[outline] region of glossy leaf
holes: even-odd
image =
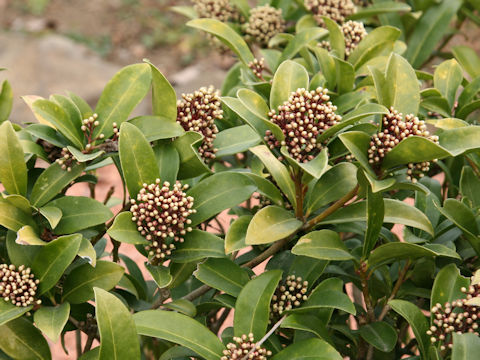
[[[85,238],[82,238],[82,239],[79,250],[78,251],[78,256],[86,260],[91,266],[95,267],[96,265],[96,253],[95,249],[90,241]]]
[[[467,151],[480,148],[480,126],[467,126],[464,127],[446,130],[442,131],[439,135],[439,139],[440,145],[448,151],[452,156],[456,156],[461,154]]]
[[[367,154],[368,149],[370,141],[370,136],[364,132],[356,131],[350,131],[345,133],[340,134],[339,137],[342,142],[345,146],[366,171],[373,176],[375,176],[368,161]]]
[[[426,215],[414,207],[400,201],[392,199],[384,199],[385,212],[384,219],[384,223],[402,224],[423,230],[433,235],[433,229],[431,224]],[[321,223],[324,224],[334,224],[358,221],[366,221],[366,201],[361,201],[350,205],[337,211]]]
[[[175,140],[173,143],[179,155],[180,161],[180,166],[178,174],[178,179],[185,179],[199,176],[210,171],[201,158],[196,150],[204,137],[199,133],[189,131]]]
[[[1,90],[0,93],[0,123],[4,122],[4,121],[8,120],[10,114],[13,106],[13,94],[11,86],[9,82],[5,80],[2,84]]]
[[[335,350],[335,348],[323,340],[313,338],[311,339],[301,340],[287,347],[274,356],[273,356],[272,360],[288,360],[292,359],[305,360],[309,359],[322,360],[340,360],[344,358]]]
[[[256,131],[252,129],[249,125],[244,125],[235,127],[219,132],[214,141],[214,146],[217,150],[216,157],[220,157],[237,154],[246,151],[251,147],[259,144],[262,140]]]
[[[474,334],[470,333],[466,333],[460,334],[454,333],[453,336],[452,360],[467,360],[474,356],[480,352],[480,341],[479,337]]]
[[[269,243],[286,238],[297,231],[302,226],[302,222],[295,218],[291,212],[277,206],[268,206],[263,208],[255,214],[248,227],[246,235],[245,242],[248,245],[268,244]]]
[[[375,246],[378,240],[380,234],[384,219],[384,206],[383,193],[381,192],[374,193],[370,187],[368,187],[367,192],[367,215],[366,213],[367,221],[364,242],[363,250],[362,254],[364,258],[368,256],[370,252]]]
[[[78,252],[82,238],[81,234],[74,234],[60,237],[50,242],[39,250],[32,264],[32,269],[35,276],[40,282],[38,291],[38,295],[44,293],[53,287],[62,276],[64,272],[74,259]]]
[[[348,62],[342,60],[338,58],[334,57],[335,64],[336,70],[337,83],[337,87],[339,94],[343,94],[352,91],[354,86],[355,76],[354,67]]]
[[[25,318],[18,318],[0,326],[0,349],[6,354],[14,359],[31,360],[51,360],[51,353],[48,343],[37,328],[33,326],[31,322]]]
[[[354,315],[356,314],[355,308],[352,302],[348,296],[344,293],[340,291],[323,289],[321,283],[310,295],[305,303],[302,304],[299,308],[295,308],[291,311],[295,313],[306,313],[311,311],[314,309],[338,309]]]
[[[26,225],[36,228],[36,224],[30,214],[25,212],[20,208],[15,206],[6,200],[0,197],[0,224],[4,227],[13,231],[17,231]]]
[[[3,156],[0,156],[0,181],[7,192],[13,194],[26,195],[27,189],[27,170],[24,159],[24,153],[20,142],[10,122],[5,120],[0,126],[0,152]]]
[[[277,183],[279,187],[282,191],[287,197],[289,199],[290,203],[295,204],[295,186],[291,177],[287,169],[270,151],[265,145],[260,145],[250,149],[250,151],[256,155],[262,162],[268,170]]]
[[[42,307],[35,312],[34,317],[34,321],[36,325],[42,332],[45,335],[51,340],[55,342],[57,341],[68,320],[70,313],[70,304],[66,302],[60,305],[52,307]]]
[[[335,231],[323,229],[323,230],[310,232],[299,239],[297,243],[292,249],[292,253],[296,255],[302,255],[323,260],[331,260],[335,261],[342,260],[349,260],[354,258],[349,252],[347,248],[340,238],[340,237]]]
[[[159,172],[154,153],[149,143],[139,129],[133,125],[125,122],[121,127],[119,141],[119,155],[124,177],[129,193],[132,198],[136,196],[144,183],[149,184],[155,183],[155,181],[159,176]]]
[[[159,170],[160,178],[163,182],[167,181],[172,184],[176,181],[178,173],[180,166],[180,157],[173,143],[168,141],[164,142],[158,142],[153,148],[155,156]]]
[[[132,220],[132,214],[129,210],[121,213],[116,216],[112,225],[108,230],[107,234],[117,241],[126,243],[135,244],[148,244],[148,242],[138,231],[136,224]]]
[[[294,313],[287,316],[281,325],[282,328],[286,328],[306,331],[315,334],[318,338],[325,339],[329,339],[329,335],[326,327],[319,318],[310,314],[306,314]]]
[[[296,91],[297,89],[302,88],[308,89],[309,80],[307,71],[304,67],[297,63],[289,60],[282,62],[274,74],[270,96],[270,108],[275,110],[286,101],[287,101],[291,93]]]
[[[442,62],[435,70],[434,77],[434,86],[439,90],[442,95],[448,102],[450,108],[452,108],[456,99],[456,95],[458,88],[461,84],[463,79],[463,71],[462,69],[455,59],[453,59],[446,61]]]
[[[96,318],[100,335],[100,348],[99,359],[121,359],[125,358],[132,359],[140,359],[140,345],[132,316],[129,311],[121,301],[115,296],[100,288],[94,288],[96,307]]]
[[[349,20],[367,19],[377,15],[392,13],[403,12],[407,12],[411,10],[410,6],[406,4],[392,1],[382,1],[368,6],[359,8],[356,12],[348,17]]]
[[[322,18],[329,33],[328,40],[332,49],[339,58],[343,60],[345,55],[345,41],[343,33],[341,29],[336,22],[328,17],[324,16]]]
[[[145,96],[149,90],[152,78],[151,69],[150,65],[146,64],[134,64],[125,67],[115,74],[113,78],[108,82],[103,91],[97,104],[95,111],[98,115],[98,120],[100,124],[94,131],[94,136],[103,133],[107,139],[113,134],[113,122],[119,126],[127,119],[129,115]]]
[[[293,39],[291,40],[283,51],[278,61],[278,65],[279,64],[294,57],[301,49],[311,42],[327,35],[328,34],[326,30],[318,27],[313,28],[308,28],[301,31],[297,33]],[[299,87],[305,87],[304,85]],[[281,68],[279,67],[277,71]]]
[[[429,336],[426,333],[429,327],[428,321],[419,308],[415,305],[407,301],[395,299],[396,300],[390,300],[388,303],[394,311],[407,320],[412,329],[418,344],[421,353],[423,357],[427,357],[427,353],[430,342]]]
[[[10,321],[20,317],[24,314],[29,311],[33,308],[33,305],[32,305],[25,307],[20,307],[13,305],[9,302],[3,300],[1,301],[0,302],[0,326],[4,325]]]
[[[161,72],[152,64],[152,63],[146,62],[151,66],[152,82],[152,100],[153,114],[159,116],[163,117],[167,119],[172,123],[176,121],[177,111],[176,104],[177,100],[175,91],[172,86]]]
[[[467,278],[460,275],[459,269],[453,264],[449,264],[440,270],[436,276],[432,289],[431,302],[430,301],[432,307],[439,303],[443,306],[445,303],[464,298],[465,294],[461,290],[462,286],[468,288],[470,284],[470,279]]]
[[[210,233],[199,230],[193,230],[182,237],[186,240],[185,241],[176,245],[176,248],[172,256],[172,260],[178,263],[183,263],[197,261],[207,257],[212,258],[217,258],[225,256],[223,239],[220,238]]]
[[[435,257],[437,254],[432,250],[426,248],[419,245],[405,242],[390,242],[382,245],[373,250],[368,258],[368,262],[371,267],[376,267],[388,263],[405,259],[416,259],[424,257]]]
[[[98,261],[96,267],[93,267],[89,264],[84,264],[77,267],[71,271],[65,279],[63,291],[63,299],[68,301],[72,304],[80,304],[93,298],[94,294],[93,287],[98,287],[107,291],[113,288],[120,280],[124,273],[124,268],[117,264],[105,261]]]
[[[394,328],[386,322],[381,321],[379,322],[374,322],[360,327],[360,334],[368,343],[372,345],[379,350],[383,352],[389,352],[393,350],[397,341],[397,334]]]
[[[175,121],[174,123],[169,119],[163,116],[156,115],[158,116],[138,116],[128,121],[140,130],[148,141],[150,142],[161,139],[168,139],[178,137],[185,133],[185,132],[181,125]]]
[[[254,60],[254,57],[249,48],[241,36],[226,24],[214,19],[196,19],[188,22],[187,26],[193,27],[210,33],[216,36],[234,52],[237,54],[240,59],[245,65]]]
[[[240,250],[248,246],[245,242],[246,234],[250,222],[253,216],[249,215],[244,215],[235,220],[230,226],[227,233],[225,237],[225,253],[229,254],[235,251]]]
[[[39,208],[39,212],[46,218],[53,230],[57,226],[62,216],[62,212],[58,207],[52,206],[48,205],[50,206],[46,206]]]
[[[216,173],[202,181],[186,193],[194,198],[194,203],[193,208],[197,211],[189,217],[192,221],[192,227],[208,219],[224,210],[235,206],[248,199],[257,188],[251,179],[246,176],[239,173],[230,172]]]
[[[252,90],[248,89],[242,89],[237,90],[237,97],[247,109],[257,116],[264,119],[268,119],[268,114],[270,110],[269,107],[263,97]]]
[[[160,266],[162,265],[156,266],[152,265],[149,263],[145,263],[145,267],[148,271],[159,288],[163,288],[169,285],[172,281],[172,277],[170,273],[170,269],[168,267]]]
[[[468,46],[464,45],[459,45],[452,47],[452,52],[455,57],[465,71],[473,78],[477,78],[480,74],[480,59],[474,49]]]
[[[195,277],[204,283],[216,289],[224,292],[227,294],[237,297],[245,284],[249,281],[249,276],[246,271],[229,259],[218,259],[210,258],[198,265],[197,269],[194,273]]]
[[[274,270],[265,272],[251,280],[244,286],[239,295],[235,304],[234,327],[235,336],[241,336],[245,334],[253,333],[255,339],[261,339],[266,332],[269,320],[269,313],[270,303],[274,292],[281,278],[282,273],[278,270]]]
[[[405,55],[414,68],[420,68],[429,57],[439,42],[448,30],[448,25],[463,2],[459,0],[452,0],[450,1],[444,1],[431,6],[423,13],[415,25],[409,39],[409,45]]]
[[[460,191],[463,196],[468,198],[472,203],[474,207],[480,206],[480,180],[473,172],[472,168],[465,166],[462,170],[460,182]]]
[[[58,163],[51,165],[39,176],[34,185],[31,193],[30,200],[33,206],[40,207],[44,205],[56,196],[75,179],[80,176],[85,168],[84,164],[72,166],[71,171],[64,171]]]
[[[217,360],[222,357],[224,347],[216,335],[203,325],[195,320],[185,315],[170,311],[152,310],[148,310],[139,312],[133,315],[138,334],[162,339],[176,343],[188,348],[207,360]]]
[[[91,198],[76,196],[65,196],[50,202],[48,206],[53,206],[59,208],[62,213],[62,217],[55,229],[56,234],[62,234],[73,233],[99,224],[103,224],[111,218],[113,214],[108,207],[96,200]]]

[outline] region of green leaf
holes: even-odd
[[[334,89],[336,86],[337,77],[335,63],[333,56],[329,54],[328,50],[315,46],[309,48],[315,55],[319,64],[321,71],[325,78],[327,82],[326,84],[329,89]]]
[[[243,174],[247,176],[254,181],[258,189],[257,188],[258,193],[268,198],[273,201],[273,203],[278,205],[282,205],[284,201],[279,189],[270,181],[262,176],[251,173],[247,173],[243,172]]]
[[[308,89],[309,79],[307,70],[301,65],[293,61],[288,60],[281,63],[274,75],[272,85],[270,96],[270,107],[272,110],[276,110],[287,100],[293,91],[294,93],[297,89],[302,88]]]
[[[325,147],[314,159],[305,163],[298,163],[299,167],[305,171],[304,176],[302,180],[305,182],[305,176],[308,175],[316,179],[320,178],[323,174],[329,167],[328,162],[328,151]],[[282,147],[282,150],[286,149]]]
[[[28,225],[36,229],[37,225],[30,214],[24,212],[22,209],[15,206],[6,200],[0,197],[0,225],[1,225],[15,232],[22,228],[23,226]]]
[[[38,159],[39,158],[47,162],[49,162],[48,156],[44,149],[38,144],[32,141],[28,140],[20,140],[20,143],[22,147],[23,152],[26,154],[36,155]]]
[[[393,350],[397,341],[397,335],[396,331],[392,326],[385,322],[381,321],[382,322],[374,322],[360,327],[360,334],[368,343],[372,345],[379,350],[383,352],[389,352]]]
[[[480,207],[480,179],[476,176],[471,167],[464,166],[462,170],[460,181],[460,191],[463,196],[468,198],[472,203],[474,207]]]
[[[119,155],[124,177],[130,195],[133,199],[141,189],[143,184],[153,184],[159,176],[159,171],[153,150],[149,143],[140,130],[130,123],[125,123],[121,125],[119,140]]]
[[[0,181],[7,192],[11,194],[15,194],[26,195],[27,189],[27,170],[24,158],[24,152],[20,142],[10,122],[5,120],[0,126],[0,151],[2,155],[0,158]]]
[[[69,91],[67,91],[67,93],[70,98],[79,110],[81,114],[81,119],[85,119],[93,115],[93,111],[90,106],[87,102],[77,95]]]
[[[84,135],[80,128],[76,123],[71,120],[69,116],[61,106],[51,101],[43,99],[38,99],[32,105],[32,109],[36,116],[39,116],[52,125],[67,139],[71,142],[71,144],[80,149],[84,149]]]
[[[282,53],[278,61],[278,65],[282,63],[286,60],[292,59],[302,48],[306,46],[311,42],[327,35],[328,34],[327,30],[319,27],[305,29],[297,33],[293,39],[289,42],[285,49]],[[309,88],[306,86],[298,86],[300,87]]]
[[[112,225],[107,232],[108,235],[117,241],[126,243],[135,244],[148,244],[148,241],[138,232],[137,225],[132,220],[132,214],[129,210],[125,212],[122,212],[116,216]]]
[[[348,62],[342,60],[336,57],[334,57],[336,72],[338,93],[341,94],[347,93],[353,90],[355,78],[355,74],[353,66]]]
[[[304,224],[293,216],[295,215],[281,207],[275,206],[268,206],[263,208],[255,214],[248,227],[246,235],[245,242],[248,245],[255,245],[272,243],[278,240],[284,239],[293,234]]]
[[[170,274],[170,270],[168,267],[151,265],[150,263],[145,263],[145,267],[152,277],[155,282],[159,288],[163,288],[169,285],[172,281],[172,277]]]
[[[203,136],[200,133],[188,131],[183,135],[176,139],[173,143],[180,157],[180,168],[178,174],[178,179],[185,179],[199,176],[210,171],[201,158],[196,150],[199,144],[203,140]]]
[[[63,290],[63,299],[68,301],[73,304],[79,304],[88,301],[94,297],[93,287],[98,287],[107,291],[113,288],[120,280],[124,273],[124,268],[115,263],[104,261],[98,261],[96,267],[93,267],[89,264],[84,264],[77,267],[69,273],[65,280]]]
[[[78,251],[78,256],[86,260],[90,264],[94,267],[96,266],[96,252],[91,242],[85,238],[82,238],[82,239],[79,250]]]
[[[289,200],[291,204],[296,204],[295,191],[295,186],[293,181],[287,169],[271,152],[265,145],[260,145],[250,149],[250,151],[256,155],[262,162],[275,180],[279,187]]]
[[[36,232],[32,227],[27,225],[28,226],[23,226],[22,228],[17,231],[17,237],[15,241],[19,244],[32,245],[45,245],[48,243],[39,238],[39,237]]]
[[[295,342],[278,353],[271,360],[289,360],[293,359],[298,360],[340,360],[344,358],[337,352],[333,346],[322,340],[313,338]]]
[[[436,276],[432,289],[431,299],[430,303],[432,307],[439,303],[443,306],[445,303],[464,298],[465,294],[461,292],[461,288],[464,287],[468,288],[470,284],[470,279],[467,278],[460,275],[460,272],[456,265],[452,263],[442,268]]]
[[[224,247],[224,243],[222,239],[210,233],[199,230],[194,230],[183,236],[185,240],[184,242],[177,244],[172,256],[172,260],[178,263],[186,263],[200,260],[207,257],[214,258],[225,257]]]
[[[440,92],[445,99],[447,99],[450,109],[454,106],[457,91],[463,80],[463,70],[454,58],[443,62],[435,69],[434,76],[434,85]]]
[[[42,216],[46,218],[53,230],[57,226],[62,216],[62,212],[58,207],[52,206],[45,206],[40,208],[39,209],[39,213],[43,215]]]
[[[381,192],[374,193],[369,185],[367,192],[367,220],[366,229],[363,248],[362,255],[364,258],[368,256],[377,243],[382,227],[384,219],[384,206],[383,193]]]
[[[4,121],[8,120],[10,114],[13,106],[13,94],[11,86],[9,82],[5,80],[2,84],[2,87],[0,93],[0,123],[4,122]]]
[[[389,169],[394,167],[412,162],[414,163],[418,162],[427,161],[435,159],[439,159],[451,156],[449,151],[424,137],[416,136],[411,136],[403,140],[390,151],[386,155],[382,163],[382,167],[385,169]]]
[[[282,273],[279,269],[265,272],[251,280],[244,286],[239,295],[235,304],[234,327],[234,332],[235,336],[241,336],[245,334],[253,333],[255,339],[261,339],[266,332],[269,320],[269,315],[270,303],[274,292],[281,278]]]
[[[181,345],[190,349],[207,360],[217,360],[223,356],[224,347],[220,340],[206,327],[195,320],[185,315],[170,311],[152,310],[148,310],[139,312],[133,315],[138,334],[163,339]]]
[[[480,352],[480,340],[478,336],[472,333],[468,333],[460,334],[454,333],[453,337],[452,360],[467,360],[474,356]]]
[[[479,93],[480,89],[480,77],[476,77],[478,78],[475,78],[463,88],[463,90],[460,94],[458,98],[458,107],[459,109],[470,102],[475,99],[476,95]]]
[[[212,19],[206,19],[202,18],[189,21],[186,26],[194,27],[212,34],[216,36],[234,52],[235,52],[240,59],[245,65],[254,60],[254,57],[248,46],[240,35],[234,30],[226,24],[225,24],[220,21]]]
[[[21,265],[30,266],[33,262],[33,260],[41,247],[39,246],[23,245],[16,243],[17,234],[13,231],[8,231],[6,239],[6,246],[9,258],[11,263],[17,267]]]
[[[0,349],[6,354],[14,359],[29,360],[51,360],[51,353],[48,343],[37,328],[33,326],[31,322],[25,318],[18,318],[0,326]]]
[[[314,212],[326,205],[341,198],[353,189],[357,183],[356,172],[357,168],[351,163],[342,162],[342,163],[336,165],[323,174],[313,187],[310,188],[307,194],[307,214]]]
[[[407,4],[391,1],[381,1],[381,2],[370,5],[366,7],[361,7],[353,14],[347,17],[350,20],[367,19],[374,16],[391,13],[404,12],[408,12],[412,9]]]
[[[410,325],[413,331],[419,347],[421,354],[423,358],[427,358],[427,353],[430,342],[429,336],[426,333],[429,327],[428,322],[426,318],[420,309],[414,304],[404,300],[399,300],[395,299],[388,302],[392,309],[406,319]]]
[[[235,297],[237,297],[245,284],[250,280],[249,276],[247,272],[228,258],[220,259],[209,258],[204,262],[198,265],[197,269],[194,273],[195,277],[199,280],[211,287],[219,290]]]
[[[262,140],[258,133],[248,125],[244,125],[235,127],[222,131],[218,133],[213,143],[214,146],[217,150],[216,157],[220,157],[237,154],[246,151],[251,147],[259,144]]]
[[[420,100],[420,87],[414,70],[407,60],[406,60],[398,54],[392,53],[389,59],[387,66],[385,80],[386,78],[387,103],[382,104],[388,108],[392,107],[403,114],[412,114],[416,115],[418,113]]]
[[[294,313],[287,316],[281,325],[282,328],[286,328],[306,331],[314,334],[318,337],[326,340],[330,338],[326,327],[318,317],[314,315],[308,314],[302,314]]]
[[[258,134],[264,135],[267,130],[269,130],[271,125],[276,125],[266,120],[259,117],[250,111],[239,99],[231,97],[222,97],[221,99],[223,104],[241,118],[245,123],[249,125],[258,132]]]
[[[60,209],[63,215],[55,229],[55,233],[62,234],[72,233],[100,224],[102,224],[109,220],[113,215],[109,208],[100,202],[92,198],[77,196],[64,196],[49,203],[49,206],[53,206]]]
[[[175,124],[177,115],[177,109],[176,104],[177,100],[175,90],[165,77],[153,64],[148,61],[145,61],[151,66],[152,82],[152,102],[153,114],[164,118]]]
[[[182,127],[179,123],[170,121],[167,117],[157,115],[158,116],[138,116],[128,121],[140,130],[143,134],[149,143],[150,142],[161,139],[169,139],[181,136],[185,133],[184,129]]]
[[[72,128],[81,129],[82,123],[82,115],[79,109],[75,103],[72,99],[66,96],[62,95],[51,95],[50,100],[54,102],[60,106],[66,113]],[[83,142],[84,136],[79,139]]]
[[[54,342],[56,342],[60,336],[68,320],[70,312],[70,304],[66,302],[60,305],[52,307],[42,307],[35,312],[34,317],[34,321],[36,325],[42,332],[45,335]]]
[[[408,47],[405,55],[414,68],[420,68],[433,52],[435,48],[444,35],[450,30],[447,24],[449,24],[463,2],[459,0],[452,0],[450,1],[442,1],[431,6],[422,14],[420,18],[415,24],[413,31],[410,35]]]
[[[94,137],[102,133],[108,138],[113,134],[113,122],[118,126],[125,121],[126,121],[129,115],[145,96],[149,90],[152,78],[151,69],[150,64],[135,64],[125,67],[115,74],[113,78],[108,82],[103,91],[97,104],[95,111],[98,115],[98,120],[101,124],[94,130]]]
[[[475,50],[469,46],[463,45],[459,45],[452,47],[452,52],[455,57],[465,71],[470,75],[472,79],[477,78],[480,74],[480,59],[477,54]]]
[[[439,139],[440,145],[448,151],[452,156],[456,156],[461,154],[467,151],[480,148],[480,126],[466,126],[466,127],[444,130],[439,134]]]
[[[401,31],[395,27],[387,26],[381,26],[370,32],[358,45],[350,55],[348,60],[353,65],[355,69],[359,69],[366,62],[384,52],[386,47],[390,45],[393,47],[393,43],[400,37]]]
[[[480,100],[476,100],[469,103],[458,109],[455,113],[456,117],[457,117],[461,119],[467,119],[468,116],[476,110],[480,108]]]
[[[237,219],[231,224],[225,237],[225,253],[229,254],[235,251],[240,250],[246,247],[245,239],[247,230],[250,222],[253,216],[249,215],[241,216]]]
[[[32,124],[24,128],[27,132],[38,138],[46,141],[58,147],[64,147],[67,143],[66,139],[53,128],[50,126],[42,124]]]
[[[34,305],[31,305],[27,307],[18,307],[12,304],[1,299],[0,302],[0,326],[1,326],[12,320],[13,320],[21,316],[32,309]]]
[[[80,176],[85,168],[84,164],[72,166],[71,171],[64,171],[58,163],[51,165],[39,176],[34,185],[31,193],[30,200],[33,206],[40,207],[44,205],[58,194],[75,179]]]
[[[263,97],[252,90],[242,88],[237,91],[237,97],[247,109],[257,116],[263,119],[268,119],[268,114],[270,110],[268,106]]]
[[[197,211],[189,217],[192,221],[191,227],[193,227],[226,209],[236,206],[249,198],[256,189],[254,182],[249,177],[239,173],[229,172],[223,172],[212,175],[199,183],[187,192],[188,196],[192,196],[194,200],[193,208]]]
[[[372,251],[368,259],[368,263],[370,267],[377,267],[384,264],[405,259],[417,259],[423,257],[434,257],[438,255],[434,251],[419,245],[405,242],[392,242],[381,245]]]
[[[314,309],[321,309],[325,308],[334,309],[338,309],[354,315],[356,314],[355,306],[347,295],[341,291],[326,289],[323,288],[322,284],[321,284],[315,288],[308,298],[306,302],[298,308],[294,308],[291,312],[298,313],[305,313],[310,312]]]
[[[402,224],[423,230],[433,235],[433,229],[431,224],[426,215],[416,208],[398,200],[390,199],[384,199],[385,212],[384,219],[384,223]],[[366,201],[360,201],[338,210],[320,224],[332,224],[347,223],[355,221],[366,221]]]
[[[333,231],[324,229],[325,230],[315,231],[311,232],[301,237],[291,251],[296,255],[302,255],[318,259],[325,260],[339,261],[340,260],[349,260],[353,258],[348,249],[342,241],[337,233]]]
[[[132,316],[120,299],[104,290],[100,288],[94,288],[96,307],[96,318],[100,335],[100,348],[99,359],[140,359],[140,345]]]
[[[163,182],[167,181],[171,184],[175,183],[180,166],[180,157],[173,143],[169,141],[159,142],[153,148],[158,167],[159,168],[160,178]]]
[[[368,161],[367,154],[370,142],[370,136],[364,132],[356,131],[351,131],[344,133],[340,134],[339,137],[342,142],[345,146],[355,158],[370,175],[376,177]]]
[[[195,305],[191,302],[187,300],[183,299],[177,299],[167,303],[164,303],[162,306],[165,308],[167,308],[178,312],[193,318],[194,317],[196,316],[197,310]]]
[[[74,259],[78,252],[82,238],[81,234],[74,234],[57,238],[41,248],[32,263],[32,269],[36,278],[40,281],[39,286],[38,294],[43,294],[54,286],[62,276],[64,272]]]
[[[329,34],[328,40],[332,49],[339,58],[343,60],[345,56],[345,39],[343,33],[341,29],[337,23],[326,16],[321,16],[328,30]]]

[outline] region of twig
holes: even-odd
[[[156,309],[163,305],[164,301],[170,297],[170,290],[166,288],[164,288],[159,290],[159,296],[152,306],[152,309]]]
[[[92,345],[95,338],[95,334],[91,331],[88,335],[86,343],[84,348],[83,353],[90,351]]]
[[[80,329],[76,329],[75,332],[76,346],[77,358],[79,358],[82,354],[81,333]]]
[[[217,334],[223,324],[228,316],[230,314],[231,310],[230,308],[225,308],[222,314],[212,325],[211,329],[214,334]]]
[[[387,314],[390,309],[388,302],[394,299],[405,279],[406,274],[411,264],[412,263],[409,259],[400,273],[391,294],[381,312],[378,318],[378,321],[382,321]]]
[[[114,186],[111,186],[108,191],[104,200],[103,204],[106,205],[112,196],[114,192],[115,188]]]
[[[96,185],[97,184],[90,183],[88,184],[90,192],[90,197],[93,199],[95,199],[96,195],[95,191]]]
[[[295,211],[295,215],[299,220],[303,221],[303,195],[302,176],[303,174],[301,170],[298,170],[295,175],[294,179],[295,183],[295,194],[296,202]]]
[[[465,156],[466,159],[469,164],[470,165],[477,176],[478,177],[480,178],[480,171],[477,165],[467,156]]]
[[[347,202],[357,195],[359,187],[358,185],[344,196],[320,214],[306,223],[305,224],[302,229],[305,230],[309,230],[325,219],[327,217],[340,208]]]
[[[250,350],[248,354],[247,354],[240,360],[245,360],[249,359],[249,355],[260,347],[276,330],[279,327],[286,317],[286,315],[284,315],[270,330],[262,339],[255,344],[255,347],[254,347]]]

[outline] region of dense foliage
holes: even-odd
[[[0,97],[0,179],[3,189],[0,205],[0,357],[7,359],[51,359],[47,338],[55,342],[71,330],[88,334],[81,359],[344,359],[474,359],[479,349],[480,273],[476,273],[480,252],[480,127],[477,123],[480,86],[479,59],[469,47],[455,47],[447,60],[439,58],[452,33],[445,24],[454,20],[458,29],[467,18],[475,20],[476,3],[414,1],[410,4],[378,1],[364,7],[347,1],[274,1],[251,10],[245,1],[197,1],[194,8],[175,9],[194,18],[188,25],[206,31],[214,43],[238,58],[219,90],[207,86],[180,98],[160,71],[148,61],[123,68],[107,84],[94,110],[76,94],[23,97],[39,123],[20,126],[9,121],[12,99],[10,84],[4,81]],[[108,166],[116,170],[123,181],[123,198],[95,199],[98,169]],[[152,113],[131,118],[130,113],[151,90]],[[69,189],[79,183],[87,183],[91,197],[73,196]],[[139,264],[125,254],[131,243],[145,259]],[[422,66],[432,59],[438,63],[432,74]]]

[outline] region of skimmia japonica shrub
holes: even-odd
[[[86,340],[77,340],[82,359],[332,359],[474,359],[478,358],[480,311],[480,129],[478,118],[480,84],[479,59],[469,47],[456,47],[448,60],[437,59],[433,71],[420,65],[439,54],[434,49],[454,15],[459,23],[476,14],[475,5],[449,2],[411,4],[414,15],[404,3],[376,2],[366,6],[345,1],[271,2],[252,9],[243,1],[195,1],[196,14],[203,16],[188,23],[222,42],[237,59],[219,90],[208,84],[187,94],[176,94],[166,77],[149,61],[124,67],[109,81],[94,108],[72,92],[47,98],[23,96],[38,122],[19,125],[22,120],[10,115],[13,95],[9,82],[4,81],[0,94],[0,357],[7,359],[52,359],[48,341],[62,341],[68,332],[84,333]],[[100,198],[96,189],[100,179],[109,184],[114,175],[102,179],[105,166],[122,180],[119,190]],[[131,112],[151,92],[152,113],[131,117]],[[91,196],[74,196],[82,185]],[[191,15],[191,8],[176,9]],[[431,32],[424,30],[428,18]]]

